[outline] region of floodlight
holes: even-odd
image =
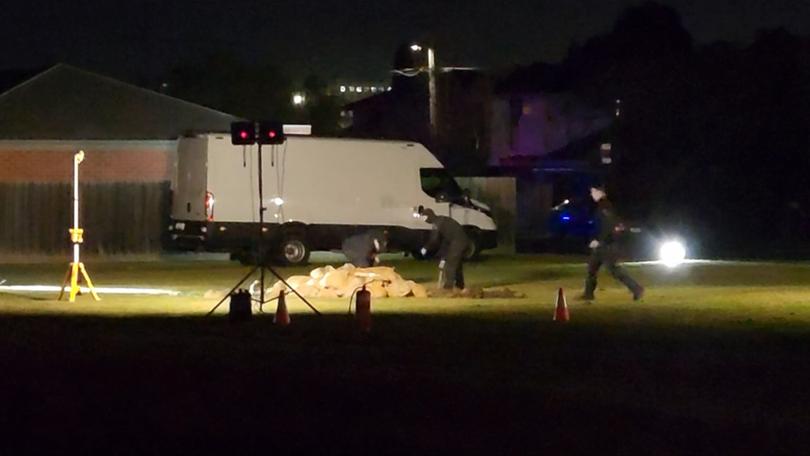
[[[256,143],[255,132],[255,125],[253,122],[245,121],[231,123],[231,136],[232,144],[237,145],[250,145]]]
[[[257,142],[260,144],[266,144],[275,145],[282,144],[286,141],[286,136],[284,132],[283,125],[281,122],[271,121],[264,121],[259,123]]]

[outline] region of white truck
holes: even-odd
[[[416,215],[419,206],[432,208],[437,214],[451,216],[464,226],[473,242],[469,256],[496,246],[496,226],[486,205],[468,197],[433,155],[420,144],[407,142],[289,136],[284,145],[264,145],[262,151],[263,173],[264,245],[285,264],[305,264],[312,250],[339,250],[345,237],[373,228],[386,228],[389,232],[389,251],[419,252],[432,227]],[[180,138],[178,142],[178,159],[173,189],[169,240],[175,248],[227,252],[244,263],[254,261],[259,243],[259,209],[258,146],[233,146],[229,134],[212,133]]]

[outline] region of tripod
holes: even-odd
[[[249,278],[258,270],[260,271],[260,297],[258,301],[261,310],[264,304],[278,298],[265,299],[265,269],[278,279],[307,305],[316,315],[322,315],[314,306],[285,281],[268,263],[267,252],[264,243],[264,234],[266,230],[264,224],[264,212],[266,209],[263,204],[263,178],[262,155],[262,141],[258,141],[258,176],[259,198],[259,229],[257,265],[252,268],[205,316],[209,316],[214,313],[219,306],[236,290]]]

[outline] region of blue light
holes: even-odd
[[[571,218],[570,216],[566,214],[562,214],[561,216],[561,220],[565,222],[567,222],[571,220]]]

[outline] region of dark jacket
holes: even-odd
[[[621,220],[616,214],[612,204],[606,197],[599,200],[597,204],[596,218],[599,227],[599,231],[597,239],[601,245],[609,245],[619,240],[625,229],[624,225]]]
[[[370,260],[373,264],[373,256],[383,249],[385,243],[383,233],[375,231],[370,231],[351,236],[345,239],[342,244],[342,249],[344,253],[354,263],[355,259]],[[380,246],[379,250],[375,247],[374,240],[376,239]]]
[[[461,225],[455,220],[446,216],[431,215],[427,217],[427,222],[432,224],[433,228],[426,246],[429,251],[439,246],[439,256],[443,258],[452,255],[464,254],[469,245],[469,238]]]

